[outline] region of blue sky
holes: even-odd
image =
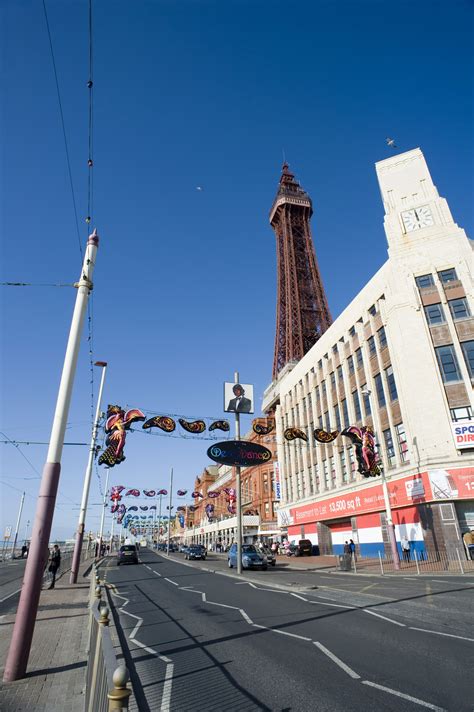
[[[101,236],[93,299],[93,356],[109,362],[104,400],[162,413],[222,417],[222,383],[239,370],[243,382],[254,383],[257,402],[271,379],[275,322],[276,271],[275,241],[267,217],[277,187],[283,154],[314,202],[313,239],[332,313],[335,318],[386,259],[383,213],[373,163],[390,155],[384,137],[394,136],[401,151],[421,146],[439,191],[448,201],[456,221],[472,236],[472,123],[472,2],[269,2],[156,1],[152,2],[94,2],[94,224]],[[2,5],[2,43],[1,280],[47,284],[76,282],[81,264],[46,25],[41,0],[6,0]],[[2,347],[0,429],[6,439],[48,441],[75,296],[73,288],[36,287],[1,287]],[[88,9],[86,1],[46,0],[61,93],[82,243],[87,239],[87,213]],[[113,483],[153,489],[166,486],[170,467],[174,466],[176,487],[191,488],[195,477],[207,463],[205,441],[135,435],[128,437],[125,462],[111,471]],[[22,528],[32,517],[47,446],[2,446],[0,528],[14,523],[21,490],[27,490]],[[88,448],[66,446],[52,535],[63,538],[74,532]],[[87,334],[85,330],[66,435],[68,442],[90,441],[91,394]],[[99,503],[99,482],[95,473],[89,502]],[[92,507],[87,525],[97,527],[99,507]]]

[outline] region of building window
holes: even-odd
[[[396,432],[400,457],[401,462],[404,463],[408,462],[408,449],[404,425],[405,424],[401,423],[395,426],[395,430]]]
[[[461,342],[461,345],[464,357],[469,374],[470,378],[473,379],[474,377],[474,340],[472,341]]]
[[[324,481],[325,489],[329,489],[329,470],[327,460],[323,460],[323,465]]]
[[[471,316],[467,300],[464,298],[457,299],[448,301],[449,306],[453,320],[457,320]]]
[[[392,366],[389,366],[386,370],[385,368],[386,381],[389,393],[390,400],[393,401],[397,400],[398,398],[397,390]]]
[[[369,309],[368,311],[371,316],[375,316],[375,315],[377,312],[376,306],[374,305],[372,305]]]
[[[454,382],[462,380],[453,346],[449,345],[435,348],[439,367],[444,383]]]
[[[342,366],[338,366],[337,371],[338,379],[339,381],[343,381],[343,371]]]
[[[390,428],[383,431],[385,446],[389,467],[393,467],[395,463],[395,451],[392,437]]]
[[[457,277],[456,272],[454,268],[450,268],[450,269],[443,270],[438,272],[438,274],[439,278],[442,283],[446,283],[457,280]]]
[[[326,397],[327,395],[326,383],[324,380],[321,385],[321,388],[323,396]]]
[[[348,476],[346,460],[345,451],[343,450],[339,453],[340,457],[340,464],[342,476],[342,482],[345,483],[348,481]]]
[[[347,400],[343,399],[341,402],[343,417],[343,423],[345,428],[349,426],[349,417],[348,413]]]
[[[337,404],[334,407],[334,411],[336,428],[337,430],[341,430],[341,421],[339,407]]]
[[[380,350],[381,350],[387,347],[387,341],[386,336],[385,329],[386,328],[382,327],[377,331],[379,342],[379,346]]]
[[[349,334],[352,338],[355,335],[356,331],[354,326],[352,326],[349,330]]]
[[[453,408],[450,410],[451,414],[451,418],[453,422],[457,422],[465,420],[469,420],[473,418],[471,406],[466,406],[464,407]]]
[[[329,433],[331,429],[330,422],[329,413],[327,410],[324,414],[324,418],[326,430],[327,430]]]
[[[363,358],[362,349],[360,348],[358,348],[355,353],[356,357],[357,368],[361,368],[363,365]]]
[[[323,418],[321,414],[318,418],[318,422],[320,430],[321,428],[322,430],[324,426],[323,419]]]
[[[330,374],[330,382],[332,386],[335,386],[335,374],[336,373],[332,372]]]
[[[445,318],[443,309],[441,304],[437,303],[424,307],[425,314],[428,324],[432,325],[441,324],[445,323]]]
[[[369,353],[371,357],[372,356],[375,355],[376,351],[376,347],[375,340],[373,336],[370,336],[368,340]]]
[[[368,394],[363,392],[367,390],[367,386],[365,383],[361,388],[363,398],[365,415],[366,417],[371,415],[370,398]]]
[[[354,408],[354,409],[356,421],[360,421],[362,420],[362,416],[359,397],[357,390],[352,393]]]
[[[349,356],[347,360],[348,369],[349,373],[350,374],[354,373],[354,361],[352,356]]]
[[[315,484],[316,492],[319,492],[320,488],[320,486],[319,465],[315,462],[314,468],[315,480]]]
[[[420,289],[432,286],[434,285],[434,282],[432,274],[427,274],[420,276],[416,277],[416,283],[418,287]]]
[[[355,479],[356,469],[356,461],[354,451],[355,450],[351,447],[349,450],[349,458],[350,466],[351,480]]]
[[[334,354],[337,354],[338,352],[338,348],[336,343],[334,346],[333,344],[332,350]]]
[[[379,407],[385,407],[386,403],[385,397],[383,389],[382,377],[380,373],[375,375],[374,379],[376,390],[378,403]]]
[[[335,460],[334,456],[330,456],[330,469],[331,477],[332,487],[336,487],[336,475]]]

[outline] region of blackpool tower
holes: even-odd
[[[311,198],[301,187],[289,169],[288,163],[284,163],[277,193],[270,212],[270,223],[275,233],[277,249],[277,310],[275,343],[273,369],[273,380],[277,379],[278,375],[287,363],[298,361],[305,355],[329,326],[332,321],[317,262],[310,227],[310,219],[313,213]]]

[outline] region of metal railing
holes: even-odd
[[[85,712],[115,712],[128,710],[131,691],[127,684],[129,680],[129,674],[127,668],[123,665],[118,664],[109,628],[109,610],[102,598],[102,590],[99,578],[93,569],[91,577],[91,584],[89,605],[90,609],[88,644],[88,656],[86,678]]]
[[[465,550],[461,548],[455,548],[441,552],[419,551],[415,549],[399,559],[399,568],[395,568],[391,552],[378,552],[378,557],[355,557],[350,555],[336,556],[336,570],[350,571],[354,573],[369,573],[413,575],[418,575],[435,573],[456,575],[468,573],[474,573],[474,560],[468,559]]]

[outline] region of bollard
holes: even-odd
[[[106,605],[102,605],[100,608],[100,613],[99,624],[104,626],[108,626],[109,624],[109,609]]]
[[[120,666],[114,671],[113,678],[114,689],[107,695],[109,702],[108,708],[109,712],[115,712],[129,709],[129,698],[131,694],[131,690],[127,687],[127,683],[129,680],[129,674],[127,668],[124,666]]]
[[[380,565],[381,570],[381,574],[384,575],[384,572],[382,559],[380,551],[378,553]]]
[[[356,561],[355,552],[354,555],[352,558],[353,563],[354,573],[357,574],[357,570]]]
[[[414,556],[417,570],[417,574],[420,575],[420,570],[419,565],[417,553],[415,548],[414,550]]]

